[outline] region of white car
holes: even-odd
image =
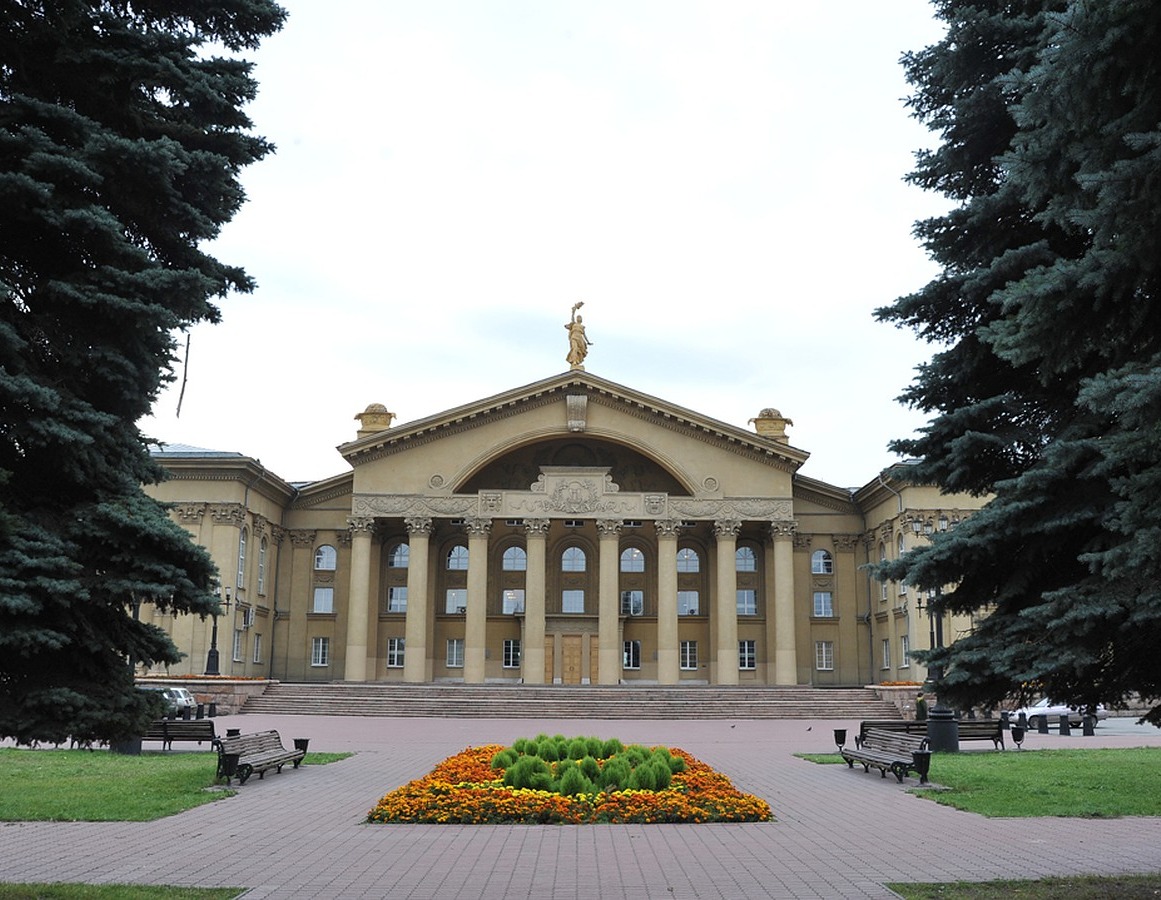
[[[1046,718],[1049,726],[1058,724],[1061,716],[1068,714],[1070,726],[1078,726],[1082,725],[1083,712],[1068,705],[1047,698],[1043,698],[1032,705],[1010,711],[1009,716],[1009,722],[1015,724],[1022,712],[1026,715],[1028,727],[1034,729],[1039,728],[1041,719]],[[1108,711],[1102,706],[1098,706],[1095,715],[1097,721],[1108,718]]]

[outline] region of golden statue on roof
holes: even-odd
[[[584,305],[584,301],[579,301],[572,306],[570,323],[563,326],[569,331],[569,351],[566,357],[571,369],[584,369],[583,362],[592,343],[586,336],[582,317],[577,314],[577,310]]]

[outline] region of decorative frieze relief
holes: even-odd
[[[313,547],[317,536],[315,530],[296,530],[289,530],[289,537],[294,547]]]
[[[854,551],[858,548],[860,541],[860,536],[855,534],[837,534],[832,535],[833,545],[836,551],[845,552],[850,552]]]
[[[213,504],[209,507],[212,520],[216,524],[233,525],[242,526],[245,521],[245,509],[242,504],[229,503],[225,504]]]
[[[793,539],[795,550],[810,550],[812,545],[812,536],[807,534],[802,534],[795,532]]]
[[[186,503],[184,504],[177,504],[173,508],[181,522],[200,522],[206,511],[206,503]]]

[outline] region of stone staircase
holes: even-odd
[[[502,684],[472,685],[444,683],[414,684],[376,682],[368,683],[272,683],[263,694],[251,697],[240,711],[244,714],[384,716],[389,717],[640,719],[901,719],[898,709],[866,688],[834,688],[746,686],[545,686]]]

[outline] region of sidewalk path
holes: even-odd
[[[916,780],[901,785],[855,768],[816,765],[794,757],[795,752],[833,752],[833,727],[857,730],[858,722],[788,720],[680,721],[477,720],[253,715],[218,718],[218,731],[278,729],[285,740],[309,736],[311,751],[356,751],[348,761],[251,779],[234,797],[159,821],[146,823],[0,823],[0,882],[124,882],[248,888],[248,900],[263,898],[538,898],[723,898],[890,898],[884,882],[973,880],[1161,871],[1161,819],[989,819],[943,807],[906,793]],[[363,818],[382,793],[429,772],[436,763],[470,745],[511,742],[540,732],[589,735],[681,747],[729,776],[738,788],[768,800],[776,822],[739,825],[470,826],[366,825]],[[1095,737],[1030,734],[1024,747],[1161,745],[1161,732],[1102,726]]]

